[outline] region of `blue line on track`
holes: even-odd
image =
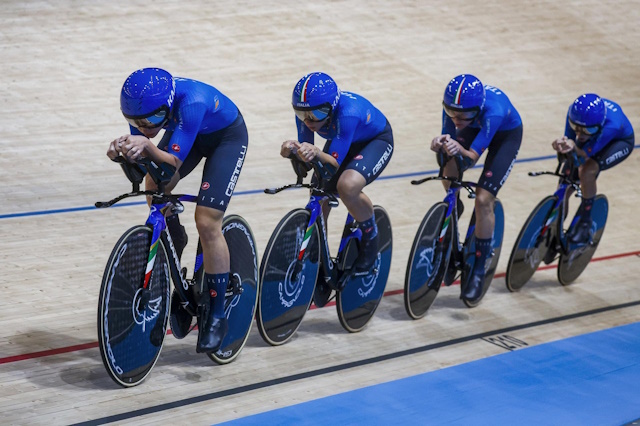
[[[97,210],[96,206],[83,206],[79,207],[61,209],[47,210],[13,213],[0,215],[0,220],[14,218],[35,216],[56,214],[76,212],[80,211]],[[399,174],[378,177],[378,180],[387,180],[396,179],[426,175],[430,175],[438,173],[438,169],[425,171]],[[525,163],[552,159],[556,158],[556,155],[548,155],[516,160],[516,163]],[[234,196],[238,196],[263,193],[263,189],[255,189],[257,190],[238,191],[234,193]],[[136,202],[126,202],[117,204],[111,207],[125,207],[137,205],[144,205],[147,201],[140,201]],[[478,164],[472,168],[481,168],[485,164]],[[634,146],[639,148],[640,144]]]
[[[84,206],[80,207],[77,207],[61,209],[45,210],[24,212],[4,214],[0,215],[0,219],[5,219],[57,214],[77,212],[82,211],[97,210],[96,206]],[[397,179],[417,176],[434,174],[438,173],[438,170],[427,170],[427,171],[408,173],[399,174],[379,177],[378,180],[384,180]],[[516,160],[517,163],[531,162],[555,158],[555,155],[551,155],[547,156],[535,157],[520,160]],[[234,196],[239,196],[263,193],[263,189],[255,189],[257,190],[238,191],[234,193]],[[111,207],[126,207],[146,204],[146,201],[138,201],[134,202],[122,202]],[[474,168],[483,167],[483,164],[474,166]]]

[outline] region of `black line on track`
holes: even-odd
[[[197,396],[123,413],[74,424],[78,425],[100,425],[129,419],[220,398],[286,383],[367,365],[446,347],[498,334],[502,334],[514,331],[521,330],[593,315],[601,313],[640,305],[640,300],[567,315],[499,329],[467,336],[445,341],[356,361],[287,376],[238,387]]]

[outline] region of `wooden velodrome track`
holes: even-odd
[[[531,346],[640,320],[640,311],[632,302],[640,301],[637,208],[640,157],[635,153],[618,167],[600,176],[598,190],[610,198],[609,222],[594,261],[573,286],[558,285],[554,269],[541,270],[519,294],[506,291],[503,275],[514,240],[533,206],[556,188],[553,178],[528,178],[527,171],[555,168],[550,142],[562,134],[567,107],[576,96],[591,90],[620,103],[636,128],[640,127],[640,51],[638,2],[621,0],[537,1],[347,1],[125,1],[99,2],[3,0],[0,12],[1,98],[0,221],[0,424],[69,424],[124,413],[123,422],[210,424],[502,353],[508,349],[486,340],[505,333]],[[143,385],[127,390],[117,387],[106,374],[96,344],[96,310],[101,276],[111,248],[124,230],[145,220],[147,211],[141,204],[98,211],[91,207],[95,201],[109,199],[131,188],[119,169],[104,156],[109,141],[127,131],[118,103],[120,86],[131,71],[145,66],[160,66],[175,74],[210,82],[232,98],[243,112],[250,133],[250,148],[229,212],[243,215],[253,227],[261,256],[271,232],[284,213],[306,202],[303,190],[268,197],[258,190],[291,182],[294,176],[288,163],[279,157],[280,142],[296,136],[290,102],[292,85],[307,72],[321,70],[331,74],[343,89],[365,95],[386,114],[394,129],[396,149],[383,177],[366,189],[376,203],[385,206],[392,219],[394,242],[392,270],[385,298],[365,331],[351,335],[342,330],[333,307],[309,311],[294,341],[278,348],[264,344],[255,327],[241,356],[232,365],[218,366],[195,352],[195,334],[179,341],[168,335],[158,364]],[[413,322],[405,313],[401,294],[409,247],[424,212],[444,195],[439,184],[409,185],[410,179],[437,167],[427,142],[440,131],[442,91],[451,77],[466,71],[505,91],[523,116],[525,135],[518,162],[500,196],[506,211],[505,239],[497,277],[481,306],[470,311],[458,299],[459,287],[444,288],[426,318]],[[329,225],[334,247],[346,211],[339,207]],[[178,186],[180,193],[197,191],[200,168]],[[182,219],[195,242],[192,206]],[[190,243],[184,259],[192,259],[195,244]]]

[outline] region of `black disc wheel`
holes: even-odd
[[[225,313],[228,323],[228,331],[223,339],[219,349],[215,352],[207,353],[208,357],[218,364],[228,364],[236,359],[245,345],[253,323],[260,289],[258,278],[257,249],[254,236],[248,223],[241,217],[237,215],[230,215],[223,218],[222,231],[229,249],[230,263],[230,278],[225,300]]]
[[[362,330],[373,316],[383,296],[390,270],[392,253],[392,236],[391,223],[388,215],[382,207],[374,205],[374,214],[378,231],[378,255],[372,272],[365,277],[355,277],[348,280],[342,290],[337,293],[336,302],[337,311],[341,325],[349,332],[358,332]],[[347,246],[344,259],[350,267],[357,257],[357,241],[352,239]],[[343,271],[346,265],[342,264]]]
[[[553,196],[548,196],[541,201],[533,210],[524,224],[516,240],[508,262],[505,280],[507,289],[512,292],[518,291],[526,284],[536,271],[543,259],[547,251],[550,238],[559,210],[552,211],[554,206],[557,202],[557,198]]]
[[[560,255],[557,274],[559,282],[563,285],[568,285],[575,281],[586,268],[591,260],[602,237],[606,223],[608,214],[608,201],[605,195],[601,194],[595,198],[591,211],[592,227],[590,232],[591,236],[588,242],[578,243],[567,242],[567,250]],[[577,218],[572,219],[572,226],[577,223]],[[567,233],[571,234],[571,226]]]
[[[125,232],[115,246],[110,256],[103,276],[98,307],[98,334],[100,353],[109,376],[118,384],[124,387],[132,387],[143,381],[148,375],[157,361],[164,341],[169,313],[170,293],[170,275],[167,252],[164,245],[160,239],[151,247],[152,230],[145,226],[136,226]],[[147,288],[144,288],[145,274],[151,259],[153,264]]]
[[[258,329],[264,340],[271,345],[280,345],[286,343],[294,335],[311,303],[320,266],[319,237],[316,223],[309,226],[310,212],[304,209],[295,209],[287,214],[276,227],[266,247],[260,267],[260,273],[262,288],[259,299],[257,319]]]
[[[411,248],[405,277],[404,294],[404,302],[406,311],[411,318],[418,319],[423,317],[432,304],[440,289],[451,253],[452,230],[451,221],[446,218],[448,203],[440,202],[431,207],[424,217],[418,229]]]

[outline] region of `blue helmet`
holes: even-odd
[[[603,100],[597,95],[589,92],[578,97],[569,108],[569,122],[574,131],[578,130],[584,133],[591,135],[596,133],[601,130],[606,118],[606,107]]]
[[[157,68],[145,68],[133,72],[126,80],[122,87],[120,99],[121,110],[126,119],[134,126],[152,128],[164,126],[168,120],[170,111],[175,98],[175,82],[171,74],[164,70]]]
[[[463,74],[453,78],[446,87],[443,99],[443,106],[446,112],[475,112],[475,116],[481,111],[484,106],[486,96],[484,86],[478,78],[469,74]]]
[[[294,88],[292,95],[292,105],[297,114],[300,112],[313,112],[310,117],[314,121],[320,121],[328,116],[337,106],[340,98],[341,93],[335,81],[327,74],[320,72],[314,72],[306,75],[299,80]]]

